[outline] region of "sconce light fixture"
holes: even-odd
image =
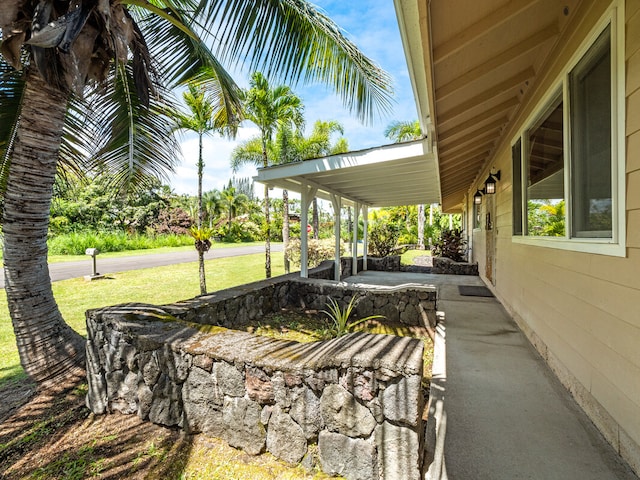
[[[485,182],[485,188],[484,190],[486,194],[495,194],[496,190],[496,184],[499,179],[500,181],[501,173],[499,169],[496,173],[490,173],[486,181]]]
[[[482,197],[485,192],[485,190],[483,189],[481,190],[477,190],[473,197],[475,206],[476,205],[478,205],[482,204]]]

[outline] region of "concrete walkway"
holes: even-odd
[[[446,352],[441,351],[433,387],[432,411],[436,410],[438,421],[435,454],[428,477],[432,479],[467,480],[535,479],[544,480],[613,480],[637,478],[606,441],[549,369],[498,301],[494,298],[460,296],[457,285],[484,285],[478,277],[371,272],[364,272],[348,280],[356,283],[389,284],[416,282],[437,285],[439,292],[438,309],[444,312],[446,326],[438,332],[446,338]]]

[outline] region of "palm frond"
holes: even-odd
[[[145,107],[135,88],[131,63],[117,66],[114,80],[105,90],[91,96],[91,111],[96,112],[96,116],[92,120],[93,140],[96,146],[92,159],[92,167],[101,173],[110,175],[110,185],[126,193],[149,185],[158,178],[167,180],[167,172],[172,171],[177,161],[176,154],[178,147],[171,130],[171,121],[165,116],[165,112],[176,108],[168,101],[169,93],[159,91],[160,95],[151,98],[149,106]]]
[[[233,172],[237,172],[243,165],[254,165],[257,167],[263,167],[263,162],[262,143],[260,137],[255,137],[246,141],[235,147],[231,154],[231,167]]]
[[[241,91],[232,78],[208,47],[205,42],[206,35],[198,35],[193,26],[196,22],[191,14],[173,6],[172,15],[177,18],[184,24],[186,28],[179,28],[172,23],[167,23],[164,18],[137,10],[137,23],[148,45],[156,66],[169,88],[193,82],[205,86],[218,100],[222,114],[228,118],[230,123],[234,123],[242,109],[239,97]],[[182,2],[193,8],[192,2]]]
[[[295,83],[300,80],[307,82],[321,82],[333,88],[341,97],[346,107],[356,112],[361,119],[370,121],[380,114],[388,112],[391,106],[392,90],[390,76],[361,52],[329,17],[305,0],[221,0],[210,4],[211,27],[216,26],[216,37],[220,59],[243,62],[247,59],[249,70],[265,70],[268,76],[278,75],[287,83]]]
[[[395,121],[390,123],[384,131],[384,136],[390,139],[397,143],[412,140],[416,140],[422,136],[421,126],[418,120],[411,121]]]

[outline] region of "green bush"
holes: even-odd
[[[452,230],[447,229],[442,230],[440,238],[434,242],[432,249],[432,255],[449,258],[457,262],[461,262],[465,260],[466,250],[466,243],[462,237],[462,233],[460,229],[454,229]]]
[[[335,242],[334,238],[319,240],[309,239],[308,244],[308,253],[309,267],[314,268],[324,261],[335,258]],[[286,250],[286,254],[290,260],[291,264],[299,268],[301,264],[301,243],[300,238],[291,238]],[[344,252],[344,244],[341,244],[341,256]]]
[[[122,232],[79,232],[55,236],[48,240],[49,253],[53,255],[84,255],[86,248],[98,248],[100,252],[111,252],[146,249],[164,247],[171,247],[193,245],[193,239],[187,235],[177,235],[173,234],[150,236],[139,234],[129,234]]]
[[[381,222],[377,222],[369,228],[369,254],[376,257],[384,257],[389,256],[397,245],[400,234],[398,228],[394,225]]]

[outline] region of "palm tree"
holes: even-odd
[[[378,111],[388,109],[390,96],[389,77],[359,51],[332,21],[305,1],[273,0],[204,2],[196,0],[85,0],[74,2],[43,0],[3,0],[0,4],[0,85],[0,183],[4,202],[3,217],[4,259],[7,297],[22,364],[26,372],[41,385],[57,383],[62,378],[84,372],[84,340],[65,323],[54,300],[48,273],[46,239],[53,182],[59,166],[71,164],[84,169],[83,159],[90,158],[120,186],[136,186],[173,168],[176,147],[162,114],[166,107],[166,91],[199,76],[215,88],[230,117],[239,105],[235,84],[218,61],[245,62],[250,69],[263,68],[287,80],[319,81],[333,87],[347,105],[363,119],[371,119]],[[214,37],[217,57],[205,44]]]
[[[422,132],[420,124],[418,120],[412,121],[394,121],[388,125],[384,132],[385,136],[396,143],[414,140],[416,140],[422,137]]]
[[[208,221],[208,226],[211,230],[213,227],[213,222],[216,217],[222,212],[222,206],[221,193],[217,190],[210,190],[212,191],[205,192],[202,197],[202,206],[204,213],[204,218]]]
[[[327,121],[317,120],[314,124],[311,134],[307,137],[300,137],[297,142],[297,148],[299,156],[302,160],[322,157],[347,152],[349,148],[347,139],[341,136],[337,139],[335,143],[331,143],[331,138],[333,134],[338,133],[343,136],[344,132],[343,126],[339,122],[332,120]],[[313,197],[312,212],[313,235],[315,239],[318,239],[319,233],[319,212],[317,198]]]
[[[293,136],[292,129],[287,125],[281,124],[276,131],[275,140],[267,141],[267,156],[270,164],[279,163],[277,164],[288,163],[298,159],[292,151],[295,147],[292,140]],[[238,145],[233,151],[231,157],[231,166],[235,172],[240,166],[250,164],[259,167],[263,166],[264,162],[263,150],[261,137],[254,137]],[[282,233],[283,239],[284,261],[284,267],[285,273],[290,273],[290,263],[286,252],[290,237],[289,202],[288,191],[284,189],[282,195],[282,204],[283,226]]]
[[[231,232],[231,227],[233,219],[246,208],[249,202],[249,198],[244,194],[237,192],[235,187],[231,186],[231,181],[227,188],[221,192],[221,198],[223,206],[227,210],[228,218],[227,224],[229,233]]]
[[[204,241],[206,235],[203,229],[204,216],[202,184],[204,166],[203,153],[203,135],[210,135],[216,132],[223,133],[227,132],[232,133],[234,129],[234,125],[228,123],[229,119],[226,114],[224,105],[216,104],[211,94],[202,87],[194,84],[188,84],[188,90],[182,94],[189,112],[184,112],[178,109],[169,113],[175,120],[175,129],[191,131],[197,133],[199,144],[197,167],[198,182],[197,199],[197,211],[196,224],[198,232],[195,244],[198,253],[200,293],[202,295],[207,294],[204,255],[209,249],[211,243]]]
[[[416,140],[422,137],[422,130],[418,120],[412,121],[396,121],[389,124],[385,130],[384,135],[396,143],[414,140]],[[418,207],[418,248],[425,248],[424,239],[425,211],[424,204],[420,204]]]
[[[274,163],[279,163],[277,158],[269,158],[268,151],[277,128],[301,127],[304,122],[302,101],[288,86],[284,85],[271,86],[265,76],[259,72],[254,72],[250,79],[250,88],[242,93],[244,109],[244,116],[258,127],[260,134],[261,157],[259,161],[254,157],[243,157],[236,153],[232,153],[232,168],[236,171],[242,165],[248,163],[264,167]],[[265,236],[265,270],[266,278],[271,278],[271,259],[270,244],[271,230],[269,196],[269,190],[266,184],[264,190]]]

